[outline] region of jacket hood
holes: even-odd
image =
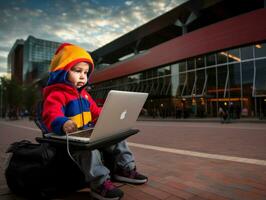
[[[70,69],[76,64],[80,62],[84,62],[88,63],[90,67],[88,75],[88,81],[94,69],[94,64],[92,59],[89,53],[84,49],[78,46],[72,44],[66,43],[62,43],[64,44],[60,45],[55,54],[50,64],[49,77],[48,81],[47,86],[49,86],[60,83],[64,83],[70,85],[72,84],[67,80],[67,74]]]
[[[72,85],[64,84],[60,83],[56,83],[58,84],[55,84],[47,86],[43,89],[43,94],[42,92],[43,98],[44,99],[46,99],[48,95],[52,92],[59,91],[61,94],[62,92],[63,91],[67,91],[68,94],[71,94],[77,96],[75,95],[79,95],[79,92],[75,89],[74,89]]]

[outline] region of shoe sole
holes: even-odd
[[[90,194],[91,192],[91,197],[94,198],[98,200],[119,200],[123,197],[114,197],[112,198],[104,197],[95,192],[91,191]]]
[[[147,182],[148,180],[149,179],[140,180],[136,179],[132,179],[125,177],[117,175],[113,175],[114,180],[121,182],[123,182],[133,184],[143,184]]]

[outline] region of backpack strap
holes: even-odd
[[[36,111],[36,115],[34,119],[34,121],[37,126],[42,132],[43,135],[49,132],[48,131],[48,130],[44,123],[42,118],[43,106],[43,102],[42,100],[37,103]]]
[[[7,153],[12,153],[17,151],[20,147],[24,147],[32,143],[28,140],[23,140],[19,142],[15,142],[10,145],[6,152]]]

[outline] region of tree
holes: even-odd
[[[4,77],[1,77],[1,104],[2,108],[1,112],[5,112],[5,113],[12,110],[13,112],[17,113],[23,109],[27,109],[30,113],[33,110],[35,105],[38,100],[40,95],[39,94],[38,88],[35,87],[31,85],[26,85],[24,86],[17,83],[16,81],[10,80]]]
[[[30,111],[34,110],[34,106],[35,107],[37,102],[39,101],[40,97],[38,88],[34,87],[35,86],[27,85],[29,86],[24,86],[23,91],[23,102],[24,108],[25,108],[29,111]]]

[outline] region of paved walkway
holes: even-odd
[[[136,125],[142,132],[128,139],[130,147],[134,153],[137,163],[138,169],[145,174],[149,176],[149,180],[148,184],[136,186],[126,184],[116,183],[125,193],[124,200],[208,200],[266,200],[266,124],[262,123],[233,123],[229,124],[211,123],[189,123],[139,121]],[[27,120],[21,120],[17,121],[0,121],[0,165],[1,169],[0,180],[0,200],[23,200],[11,193],[7,187],[3,174],[4,170],[5,151],[10,143],[23,139],[28,139],[33,141],[40,133],[33,123]],[[89,189],[84,189],[66,197],[58,198],[69,200],[84,199],[89,199]]]
[[[148,116],[141,116],[139,119],[139,121],[163,121],[180,122],[221,122],[221,119],[217,117],[205,117],[201,118],[197,117],[181,118],[167,117],[164,118],[160,117],[155,117],[155,118]],[[246,117],[242,117],[238,119],[230,119],[229,118],[228,123],[266,123],[266,118],[262,118]]]

